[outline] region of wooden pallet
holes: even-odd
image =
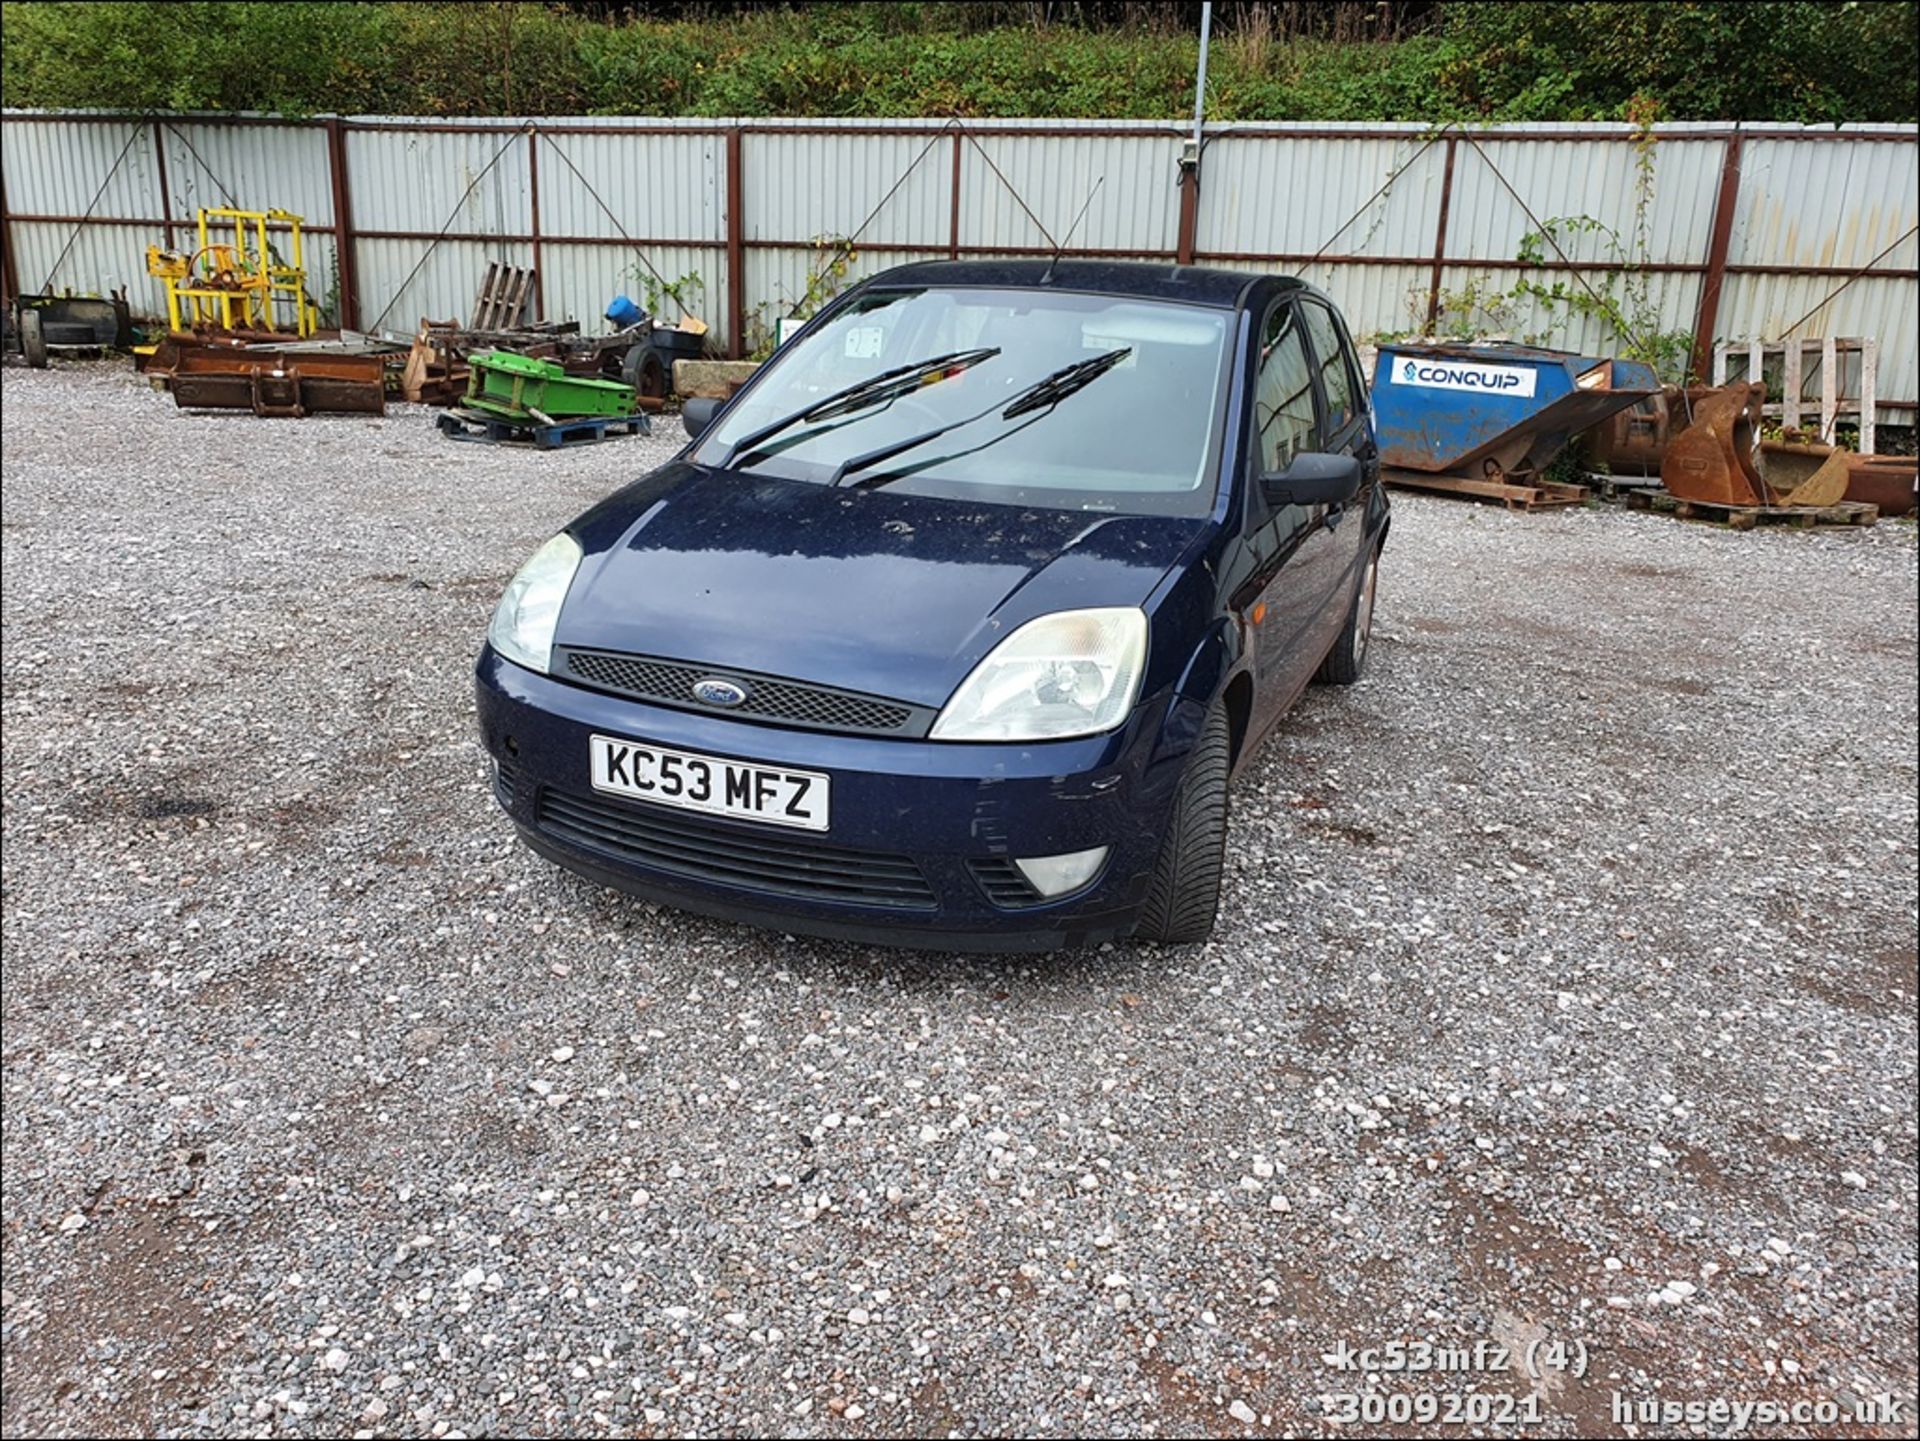
[[[1869,526],[1878,523],[1878,507],[1869,503],[1845,501],[1826,507],[1808,507],[1741,505],[1682,499],[1661,490],[1634,489],[1624,492],[1630,508],[1673,514],[1679,518],[1715,523],[1734,530],[1748,530],[1765,525],[1799,528]]]
[[[1543,481],[1523,483],[1510,481],[1480,480],[1391,469],[1382,471],[1382,478],[1391,486],[1458,495],[1471,499],[1503,501],[1510,509],[1530,511],[1585,504],[1591,494],[1590,487]]]
[[[476,443],[499,444],[525,444],[541,450],[596,443],[616,435],[651,434],[651,420],[646,413],[612,417],[587,417],[544,424],[524,424],[466,409],[444,411],[436,420],[437,427],[452,439]]]
[[[488,263],[467,328],[476,331],[513,329],[521,323],[534,288],[535,272],[532,268],[523,268],[494,261]]]

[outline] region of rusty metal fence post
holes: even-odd
[[[11,219],[6,205],[4,177],[0,177],[0,286],[4,286],[4,295],[0,298],[9,303],[20,293],[15,263]]]
[[[324,121],[329,164],[335,249],[335,271],[339,297],[339,322],[342,327],[356,329],[360,326],[355,233],[352,225],[351,202],[343,126],[337,115]]]
[[[1726,142],[1719,188],[1714,213],[1706,272],[1702,287],[1690,371],[1694,378],[1704,377],[1708,372],[1717,325],[1718,310],[1725,277],[1732,225],[1738,201],[1742,142],[1741,130],[1737,124]]]
[[[962,133],[956,128],[952,136],[951,163],[951,181],[948,254],[949,260],[958,260],[960,251],[960,216],[961,194]]]
[[[540,134],[536,126],[527,132],[528,162],[529,237],[533,278],[533,299],[534,317],[539,320],[546,319],[544,303],[544,268],[542,262],[542,250],[538,156]]]
[[[169,251],[176,249],[175,228],[166,161],[163,123],[156,121],[153,126],[156,167],[156,179],[161,204],[159,213],[163,220],[164,244]]]
[[[1182,167],[1179,180],[1180,190],[1176,259],[1178,264],[1187,265],[1194,263],[1200,185],[1198,161],[1194,165]]]
[[[1431,270],[1427,312],[1424,330],[1429,337],[1436,332],[1441,291],[1442,273],[1446,258],[1446,249],[1457,140],[1449,135],[1445,145],[1443,179]]]
[[[743,134],[737,125],[728,130],[726,137],[726,273],[728,292],[728,350],[730,358],[739,359],[745,355],[745,327],[747,310],[745,288],[743,195]]]

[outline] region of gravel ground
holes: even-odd
[[[1214,941],[1193,949],[1112,948],[1038,961],[946,958],[767,935],[641,905],[566,876],[520,849],[492,807],[470,717],[469,666],[499,586],[534,545],[587,503],[677,447],[673,434],[546,456],[451,445],[422,410],[288,422],[184,414],[116,366],[4,374],[4,1426],[9,1435],[1331,1433],[1347,1392],[1539,1398],[1542,1435],[1616,1434],[1609,1397],[1792,1401],[1916,1393],[1916,550],[1914,529],[1738,535],[1612,510],[1525,516],[1435,499],[1399,497],[1369,681],[1306,699],[1236,793],[1229,899]],[[1417,1339],[1511,1347],[1511,1369],[1472,1376],[1344,1373],[1335,1348]],[[1583,1347],[1585,1377],[1521,1369],[1539,1339]],[[1911,1434],[1911,1421],[1825,1434]]]

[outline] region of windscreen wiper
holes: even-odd
[[[1033,385],[1016,398],[1001,412],[1002,418],[1009,419],[1054,405],[1088,385],[1132,354],[1132,347],[1122,347],[1085,360],[1063,367]]]
[[[1098,378],[1132,353],[1129,346],[1057,369],[1019,394],[999,412],[1002,419],[1010,419],[1052,407]],[[850,458],[838,467],[827,484],[838,486],[848,477],[992,414],[994,406],[978,413]],[[877,477],[870,484],[884,483],[887,477]]]
[[[881,372],[754,430],[733,445],[717,465],[722,469],[731,467],[738,459],[751,455],[766,441],[796,424],[830,419],[898,398],[927,382],[930,377],[958,372],[1000,354],[999,346],[954,352]]]

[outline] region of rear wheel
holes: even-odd
[[[1361,678],[1370,641],[1380,551],[1377,545],[1370,554],[1345,625],[1316,675],[1316,680],[1334,685],[1351,685]]]
[[[1143,911],[1134,933],[1138,939],[1170,944],[1203,941],[1212,931],[1217,914],[1224,863],[1230,742],[1225,709],[1216,706],[1208,717],[1180,785]]]
[[[635,345],[628,353],[622,368],[622,378],[635,389],[641,399],[664,399],[669,388],[666,369],[659,355],[650,345]]]

